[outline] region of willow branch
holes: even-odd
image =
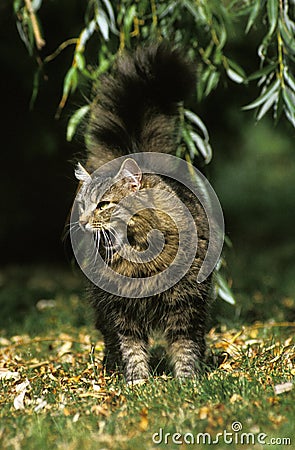
[[[31,0],[25,0],[25,2],[26,8],[29,14],[32,26],[36,44],[38,50],[41,50],[45,45],[46,44],[44,39],[42,38],[40,30],[36,16],[31,3]]]

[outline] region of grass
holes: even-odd
[[[93,329],[83,296],[80,276],[62,268],[10,267],[1,272],[1,309],[0,328],[3,332],[0,341],[0,384],[0,435],[1,449],[43,450],[62,449],[68,450],[186,448],[210,448],[215,445],[219,448],[250,449],[264,447],[257,441],[266,433],[265,442],[277,441],[265,448],[294,448],[295,390],[291,384],[295,374],[295,350],[294,335],[295,323],[288,320],[294,313],[294,300],[278,290],[276,301],[270,301],[266,311],[265,303],[274,297],[273,290],[262,292],[255,287],[253,293],[248,294],[248,303],[236,313],[218,302],[212,316],[221,318],[212,322],[212,327],[208,333],[208,366],[198,381],[179,382],[168,375],[153,377],[142,385],[128,386],[120,376],[104,377],[101,365],[103,342]],[[249,319],[252,309],[264,310],[263,323]],[[219,439],[218,443],[207,444],[210,439]],[[269,277],[276,277],[275,272],[269,271]],[[243,286],[241,298],[247,297]],[[242,427],[241,431],[235,431],[231,427]],[[282,439],[291,439],[290,444]],[[193,438],[196,442],[189,446]],[[282,385],[280,393],[278,385]]]

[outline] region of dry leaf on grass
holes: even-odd
[[[291,382],[287,382],[279,384],[278,384],[274,386],[274,391],[276,395],[279,395],[285,392],[288,392],[292,390],[293,388],[293,383]]]
[[[30,384],[29,380],[26,379],[25,381],[21,383],[16,386],[16,391],[18,394],[14,399],[13,403],[16,410],[25,409],[24,404],[24,398],[27,392],[28,388],[30,388]]]
[[[38,412],[43,409],[47,406],[47,401],[41,398],[38,398],[36,401],[37,404],[34,409],[34,412]]]
[[[140,418],[139,427],[141,431],[146,431],[148,427],[148,410],[145,406],[141,411],[140,414]]]
[[[5,368],[0,368],[0,379],[10,380],[11,379],[17,381],[20,379],[20,375],[19,373],[15,371],[11,371]]]

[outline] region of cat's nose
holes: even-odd
[[[81,228],[85,230],[87,223],[88,225],[88,220],[87,218],[82,216],[81,218],[80,216],[79,222],[79,226],[80,224]]]

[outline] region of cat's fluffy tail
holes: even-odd
[[[177,50],[172,50],[165,42],[146,47],[139,48],[132,54],[125,53],[119,57],[114,67],[112,74],[101,78],[96,98],[92,108],[90,128],[90,151],[93,161],[93,165],[99,165],[105,161],[124,154],[136,152],[151,151],[170,153],[175,152],[177,130],[178,104],[188,98],[195,86],[195,80],[194,71]]]

